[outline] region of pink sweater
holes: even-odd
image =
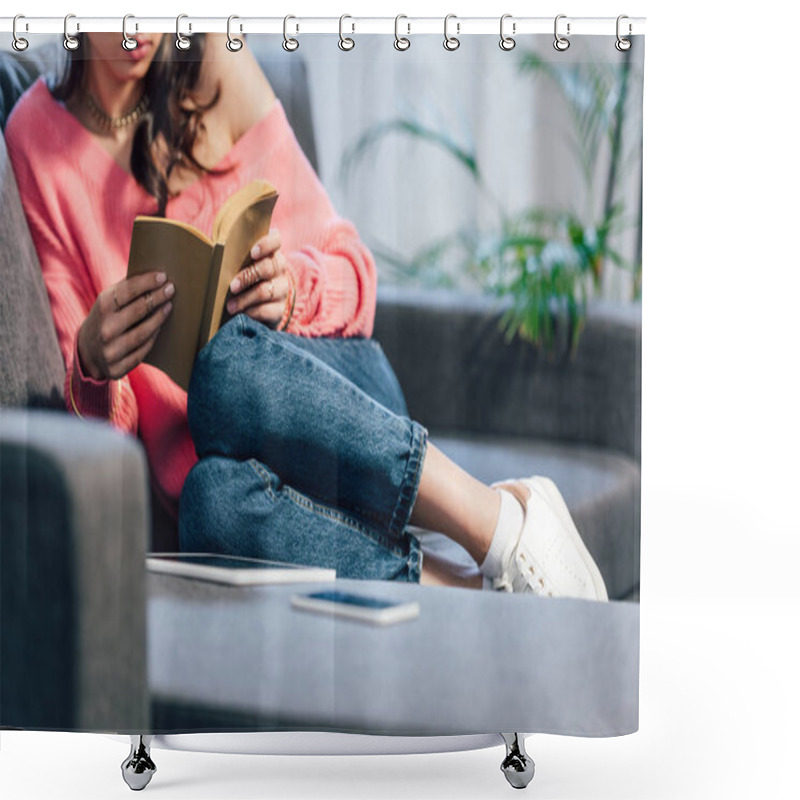
[[[104,418],[120,429],[140,437],[147,453],[155,489],[174,519],[183,482],[197,459],[187,424],[187,394],[159,370],[142,363],[121,380],[97,382],[81,373],[76,347],[78,330],[101,290],[125,278],[132,225],[136,214],[155,214],[157,203],[111,156],[67,109],[54,99],[41,77],[16,104],[6,127],[7,146],[49,296],[58,337],[67,368],[65,391],[67,407],[72,410],[71,393],[80,415]],[[353,225],[337,216],[322,186],[298,144],[279,102],[240,138],[216,166],[235,168],[220,175],[204,175],[167,203],[166,216],[189,223],[210,236],[216,211],[231,194],[256,177],[267,178],[280,193],[272,224],[281,231],[282,249],[297,284],[297,298],[289,332],[305,336],[371,336],[375,310],[376,277],[373,258],[361,241]]]

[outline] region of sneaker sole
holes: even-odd
[[[577,529],[561,494],[551,479],[539,476],[534,479],[524,479],[520,481],[544,498],[555,512],[567,531],[589,572],[599,601],[608,602],[608,596],[604,581],[600,572]]]

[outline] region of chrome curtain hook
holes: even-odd
[[[283,28],[283,41],[282,45],[284,50],[288,52],[293,52],[299,48],[299,42],[296,38],[288,37],[288,24],[289,20],[293,20],[297,18],[291,15],[287,15],[284,19]],[[295,27],[299,30],[299,26]]]
[[[349,14],[343,14],[339,20],[339,40],[338,45],[341,50],[345,51],[349,51],[353,49],[355,45],[355,40],[349,37],[344,37],[343,32],[343,24],[345,19],[353,19]],[[351,23],[352,32],[355,32],[355,24]]]
[[[451,52],[457,50],[460,45],[460,40],[455,36],[450,36],[448,32],[449,21],[458,17],[454,14],[449,14],[445,17],[444,24],[444,40],[443,44],[444,48]],[[456,34],[460,33],[460,22],[456,22]]]
[[[128,51],[134,50],[139,45],[136,39],[128,36],[127,31],[127,23],[129,19],[135,19],[135,15],[128,14],[123,17],[122,30],[123,38],[121,44],[122,48]],[[135,23],[135,29],[138,29],[138,23]]]
[[[554,42],[554,48],[559,51],[562,52],[568,49],[570,45],[569,39],[560,35],[558,29],[559,20],[568,18],[566,14],[560,14],[555,17],[554,30],[555,39]],[[570,33],[570,23],[567,21],[567,37]]]
[[[12,26],[12,33],[13,37],[12,46],[16,51],[21,52],[27,49],[29,45],[28,40],[19,36],[17,32],[17,24],[20,19],[25,19],[24,15],[19,14],[14,16]],[[26,24],[26,31],[27,29],[27,22]]]
[[[231,25],[232,21],[240,18],[236,15],[232,15],[228,17],[227,24],[227,38],[226,47],[231,52],[237,52],[241,50],[243,46],[242,40],[231,35]]]
[[[621,20],[630,18],[626,15],[621,15],[617,18],[616,27],[616,35],[617,41],[615,42],[615,46],[618,51],[623,52],[628,51],[631,47],[632,43],[630,39],[624,38],[622,37],[620,32],[621,28]],[[632,27],[630,23],[628,25],[628,35],[630,35],[632,31]]]
[[[402,14],[395,17],[395,36],[394,47],[399,51],[407,51],[411,44],[410,39],[404,37],[400,37],[399,32],[399,22],[402,18],[408,20],[406,15]],[[410,23],[407,22],[407,34],[410,34]]]
[[[80,40],[70,34],[68,28],[69,20],[76,18],[76,14],[66,14],[64,21],[64,32],[63,47],[68,51],[72,52],[78,49],[80,44]]]
[[[182,34],[180,28],[181,20],[188,18],[188,14],[179,14],[176,19],[176,36],[175,45],[178,50],[184,51],[188,50],[191,44],[191,40]],[[191,23],[188,28],[191,32]]]
[[[503,14],[500,20],[500,39],[499,46],[502,50],[507,51],[513,50],[516,44],[516,42],[514,38],[505,34],[504,29],[505,20],[513,18],[511,14]],[[516,23],[512,21],[512,33],[516,34]]]

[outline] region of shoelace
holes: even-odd
[[[521,593],[527,592],[539,596],[554,597],[552,588],[543,575],[537,573],[536,568],[529,562],[524,553],[519,552],[514,556],[517,567],[517,572],[510,581],[507,574],[495,579],[493,587],[496,591],[501,591]]]
[[[553,593],[549,583],[541,572],[537,572],[535,567],[526,557],[524,551],[519,551],[514,555],[517,563],[518,572],[513,581],[514,591],[518,592],[527,590],[536,595],[540,595],[552,597]]]

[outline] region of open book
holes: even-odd
[[[269,231],[272,212],[278,196],[276,189],[267,181],[257,180],[248,184],[229,198],[216,215],[211,239],[193,227],[179,221],[155,217],[137,216],[134,222],[127,273],[128,277],[151,271],[163,271],[175,287],[172,312],[162,326],[154,345],[144,360],[168,374],[179,385],[187,391],[196,355],[229,318],[226,307],[229,296],[228,287],[235,274],[253,262],[249,254],[252,246]]]

